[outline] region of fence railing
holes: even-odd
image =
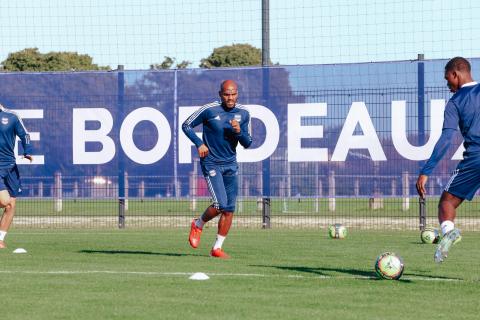
[[[332,174],[328,176],[295,175],[271,180],[273,190],[270,205],[270,227],[275,228],[321,228],[333,223],[343,223],[348,226],[361,229],[418,229],[420,209],[414,186],[417,176],[405,172],[401,177],[391,176],[359,176]],[[117,177],[100,176],[86,177],[63,176],[58,173],[53,177],[23,177],[23,184],[25,196],[18,200],[15,222],[16,227],[55,228],[119,228],[119,194]],[[200,175],[190,176],[180,177],[177,184],[172,181],[172,177],[162,176],[125,176],[124,228],[187,227],[192,217],[197,216],[212,202]],[[253,177],[239,174],[240,188],[234,222],[237,227],[263,228],[263,201],[260,191],[249,187]],[[429,196],[426,209],[426,224],[432,226],[437,226],[436,208],[442,181],[449,177],[432,176],[428,183]],[[477,209],[478,204],[474,202],[459,209],[458,222],[465,230],[480,230],[480,213]],[[353,189],[354,197],[342,195],[347,184]],[[315,192],[310,190],[305,194],[300,193],[305,184],[316,187]],[[180,196],[174,196],[174,187],[180,188]]]

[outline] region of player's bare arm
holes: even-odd
[[[421,198],[425,198],[426,192],[425,186],[427,182],[428,178],[428,176],[424,175],[419,175],[419,176],[416,183],[416,188],[418,193]]]

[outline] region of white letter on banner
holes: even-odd
[[[103,164],[112,160],[115,154],[115,145],[112,139],[108,136],[113,126],[113,120],[112,116],[108,110],[104,108],[73,108],[73,132],[72,136],[73,160],[73,164]],[[101,151],[87,152],[85,149],[86,142],[97,142],[101,143],[103,147]],[[84,124],[88,121],[95,121],[100,123],[100,128],[96,130],[87,130]]]
[[[33,155],[33,161],[31,162],[27,159],[23,158],[23,156],[18,156],[18,143],[20,139],[17,136],[16,141],[14,148],[14,153],[16,157],[16,164],[44,164],[44,155]],[[44,115],[43,114],[43,109],[22,109],[20,110],[13,110],[23,119],[43,119]],[[32,132],[28,131],[30,136],[30,141],[40,141],[40,132]]]
[[[196,111],[201,107],[199,106],[187,106],[183,107],[179,107],[178,110],[178,156],[178,160],[180,164],[185,163],[192,163],[192,147],[194,145],[190,140],[185,134],[182,129],[182,125],[185,120]],[[197,135],[201,140],[202,137],[202,133],[198,132]]]
[[[143,107],[135,110],[128,114],[124,120],[120,129],[120,141],[125,154],[133,161],[140,164],[151,164],[156,162],[162,158],[168,150],[171,140],[171,129],[167,120],[161,112],[151,107]],[[146,151],[138,149],[133,140],[133,132],[137,124],[142,121],[150,121],[156,126],[158,134],[157,144],[150,150]]]
[[[245,105],[250,114],[251,119],[250,124],[251,126],[252,119],[255,118],[261,121],[265,126],[265,139],[262,145],[256,148],[251,148],[245,149],[242,147],[237,147],[237,156],[238,162],[257,162],[266,159],[272,155],[276,149],[278,145],[280,135],[280,131],[278,121],[273,112],[264,106],[260,105]]]
[[[319,125],[302,126],[301,121],[303,117],[323,117],[327,115],[327,103],[304,103],[296,104],[288,104],[288,162],[305,162],[328,161],[328,149],[324,148],[301,148],[301,142],[302,138],[323,138],[323,126]]]
[[[392,101],[391,119],[392,127],[392,142],[399,154],[410,160],[424,160],[429,158],[441,134],[445,105],[445,100],[441,99],[436,100],[431,100],[430,113],[430,136],[428,142],[422,146],[413,146],[408,142],[407,131],[406,101]]]
[[[368,111],[364,102],[353,102],[348,114],[341,132],[331,159],[331,161],[345,161],[350,149],[368,149],[372,161],[381,161],[386,160],[386,158]],[[353,135],[358,124],[363,131],[363,135]]]

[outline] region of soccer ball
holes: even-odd
[[[431,228],[426,228],[426,229],[422,231],[420,237],[422,242],[428,244],[434,244],[439,242],[440,236],[438,230]]]
[[[390,252],[385,252],[378,256],[375,263],[375,271],[378,277],[382,279],[394,280],[398,280],[402,276],[404,269],[403,259],[394,253]]]
[[[341,224],[337,223],[337,224],[330,225],[328,229],[328,233],[331,238],[338,239],[344,239],[347,235],[347,231],[346,227]]]

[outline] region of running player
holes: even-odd
[[[215,102],[205,105],[195,112],[183,123],[182,128],[184,132],[197,148],[203,175],[207,183],[213,202],[198,219],[192,220],[189,238],[189,243],[193,248],[197,248],[200,242],[200,238],[204,224],[219,215],[218,228],[216,240],[210,253],[211,257],[224,258],[230,258],[221,248],[231,226],[238,192],[237,173],[238,168],[236,156],[236,148],[239,142],[245,149],[251,145],[252,139],[249,130],[250,116],[248,111],[241,105],[237,104],[238,94],[237,84],[232,80],[227,80],[221,83],[219,94],[222,102]],[[203,123],[203,140],[196,135],[193,128]]]

